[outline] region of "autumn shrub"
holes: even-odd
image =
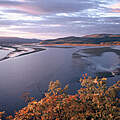
[[[8,116],[7,119],[12,120],[120,120],[120,101],[119,97],[117,93],[120,89],[120,81],[119,81],[115,84],[113,86],[109,87],[106,86],[106,78],[99,79],[97,77],[94,79],[90,77],[84,76],[84,78],[80,79],[80,82],[82,86],[78,91],[76,94],[72,95],[67,94],[66,91],[68,89],[68,85],[67,85],[62,89],[58,80],[54,82],[50,82],[48,91],[49,92],[45,93],[45,97],[39,101],[35,100],[32,101],[27,104],[29,105],[25,107],[17,112],[16,112],[14,116]]]

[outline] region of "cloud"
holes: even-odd
[[[113,9],[112,12],[120,13],[120,9]]]
[[[51,13],[55,13],[70,12],[74,12],[82,10],[89,8],[91,8],[91,5],[92,3],[87,2],[89,3],[82,1],[84,0],[78,1],[80,0],[59,0],[61,1],[57,0],[38,0],[25,2],[24,0],[24,2],[16,1],[8,1],[4,0],[6,1],[0,1],[0,7],[5,8],[5,7],[10,9],[12,10],[16,10],[24,12],[35,15],[38,15]]]
[[[97,33],[101,33],[105,32],[107,33],[111,32],[116,33],[119,31],[120,23],[120,11],[119,2],[114,2],[117,0],[110,0],[112,1],[104,0],[100,0],[102,1],[96,0],[0,0],[0,25],[1,29],[0,32],[3,36],[6,32],[9,35],[13,34],[14,35],[27,37],[29,33],[29,37],[37,37],[47,39],[48,35],[50,38],[55,37],[53,38],[64,36],[74,35],[79,36],[86,34]]]
[[[120,3],[115,3],[117,4],[113,4],[109,6],[110,8],[115,9],[119,9],[120,7]]]

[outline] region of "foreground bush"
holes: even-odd
[[[84,78],[80,80],[82,86],[76,95],[68,95],[66,92],[67,88],[68,90],[68,85],[66,85],[64,89],[60,89],[60,84],[58,80],[55,82],[50,82],[48,91],[49,92],[44,95],[47,96],[39,101],[34,100],[34,101],[28,103],[28,106],[15,113],[15,117],[10,116],[6,118],[12,120],[119,120],[120,118],[120,100],[117,95],[117,91],[120,90],[120,81],[119,81],[114,85],[108,88],[106,86],[106,80],[105,78],[99,79],[97,78],[93,79],[90,77],[84,76]]]

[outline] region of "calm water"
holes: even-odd
[[[78,89],[80,86],[78,82],[77,84],[77,80],[79,80],[81,74],[86,72],[92,75],[94,73],[90,70],[93,69],[93,71],[97,69],[99,70],[100,65],[101,66],[105,69],[109,69],[109,67],[112,67],[119,64],[119,56],[114,53],[103,53],[102,56],[98,56],[88,57],[87,59],[84,57],[75,57],[77,58],[72,57],[72,53],[78,50],[79,49],[86,48],[84,47],[78,47],[74,48],[47,48],[47,50],[36,53],[30,54],[26,56],[24,56],[13,58],[3,61],[0,62],[0,109],[3,110],[7,111],[8,113],[12,113],[13,111],[22,107],[25,106],[25,103],[22,97],[21,97],[24,92],[30,92],[31,96],[35,96],[35,98],[39,98],[42,97],[40,93],[41,89],[43,91],[47,89],[50,81],[53,80],[53,81],[58,80],[63,84],[61,85],[70,84],[70,88]],[[0,57],[8,53],[5,51],[0,51]],[[108,58],[108,56],[113,56],[113,57],[106,65],[106,62]],[[113,63],[112,65],[110,64]],[[96,66],[98,65],[99,67]]]

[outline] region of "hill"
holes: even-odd
[[[15,44],[19,44],[32,43],[38,43],[42,40],[36,39],[28,39],[15,37],[0,37],[0,45],[4,45]]]
[[[41,42],[41,44],[107,44],[120,43],[120,34],[91,34],[93,35],[88,35],[81,37],[77,37],[73,36],[61,38],[55,39],[46,40]]]
[[[60,38],[54,39],[43,40],[35,39],[20,38],[18,37],[0,37],[0,45],[4,45],[17,44],[24,44],[35,43],[46,44],[44,45],[49,44],[59,44],[57,45],[64,44],[99,44],[97,45],[102,44],[102,45],[107,44],[120,44],[120,34],[91,34],[93,35],[88,35],[80,37],[71,36],[67,37]]]
[[[120,34],[94,34],[90,35],[87,35],[82,37],[89,38],[107,38],[110,37],[108,38],[116,37],[120,37]]]

